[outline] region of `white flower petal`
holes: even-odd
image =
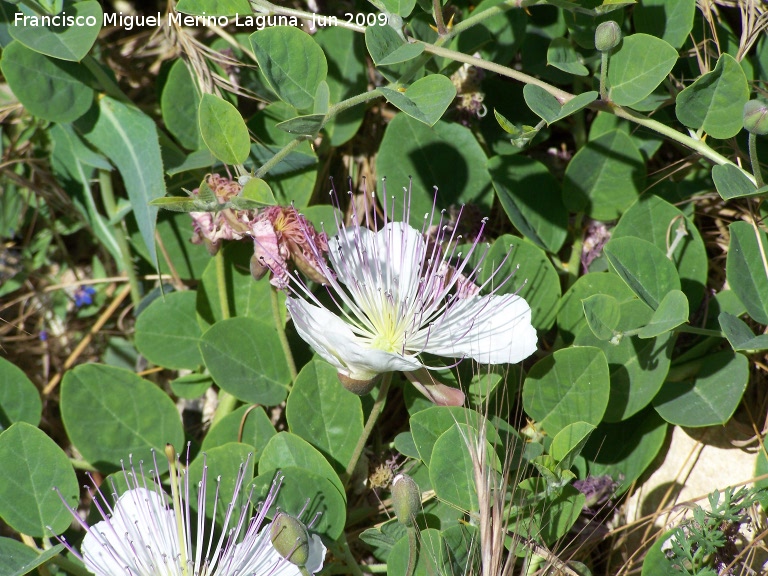
[[[317,353],[344,374],[356,380],[368,380],[384,372],[416,370],[422,366],[416,358],[404,356],[369,347],[354,333],[346,322],[326,309],[309,303],[302,299],[288,298],[286,304],[298,333]]]
[[[484,297],[476,296],[455,301],[444,316],[438,319],[428,332],[424,328],[420,339],[426,341],[423,351],[442,356],[455,357],[467,356],[483,364],[518,363],[536,351],[537,339],[536,331],[531,324],[531,308],[523,298],[513,295],[489,295]]]
[[[341,282],[352,289],[356,285],[363,285],[369,293],[391,292],[398,300],[412,293],[418,288],[420,269],[418,265],[425,259],[426,245],[420,233],[402,222],[391,222],[375,233],[365,228],[347,229],[345,233],[335,236],[329,240],[329,255],[333,268]]]
[[[309,547],[309,555],[305,567],[310,574],[314,574],[318,572],[322,569],[327,549],[318,535],[314,534],[310,536]]]
[[[131,574],[135,573],[144,574],[141,570],[158,569],[165,566],[172,573],[176,573],[175,564],[179,551],[173,512],[167,509],[161,495],[144,488],[137,488],[124,492],[118,500],[111,518],[94,524],[85,536],[81,549],[86,566],[95,573],[101,575],[117,576],[124,573]],[[126,572],[126,567],[132,568],[135,572]]]

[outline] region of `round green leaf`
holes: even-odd
[[[560,463],[561,468],[564,470],[570,469],[592,432],[595,430],[596,426],[585,422],[575,422],[568,425],[558,432],[553,440],[549,450],[551,456]]]
[[[205,143],[215,157],[227,164],[242,164],[247,159],[250,152],[250,137],[243,118],[233,105],[219,97],[205,93],[200,101],[198,112],[198,120],[202,137]]]
[[[338,475],[323,455],[310,444],[297,435],[287,432],[280,432],[271,438],[264,449],[258,464],[259,468],[259,474],[263,475],[292,466],[298,467],[312,472],[329,480],[343,497],[346,498],[344,488]]]
[[[0,478],[0,517],[13,529],[33,537],[49,537],[53,534],[61,534],[71,525],[72,517],[54,488],[58,489],[66,502],[71,506],[76,506],[79,499],[79,488],[77,479],[67,456],[55,442],[35,426],[24,422],[17,422],[0,435],[0,469],[4,470]]]
[[[576,334],[586,325],[586,321],[582,301],[597,294],[604,294],[612,297],[620,304],[637,299],[631,290],[617,275],[603,272],[593,272],[580,277],[562,297],[557,317],[558,328],[566,343],[572,342]]]
[[[678,56],[676,49],[663,40],[647,34],[638,33],[624,38],[619,50],[610,56],[608,73],[609,99],[616,104],[623,106],[630,106],[642,100],[651,94],[655,88],[663,82],[676,63]]]
[[[605,247],[604,251],[610,263],[618,274],[640,299],[654,310],[658,308],[664,297],[672,290],[680,290],[680,280],[674,265],[656,246],[647,241],[630,237],[624,237],[611,240]]]
[[[606,356],[610,369],[610,398],[603,419],[612,422],[626,419],[639,411],[649,404],[660,388],[669,370],[675,333],[669,332],[657,338],[643,340],[636,336],[630,337],[625,336],[614,341],[602,341],[596,338],[586,326],[577,334],[574,344],[578,346],[594,346],[600,348]],[[647,323],[651,315],[650,309],[641,302],[634,300],[621,305],[621,319],[618,331],[636,328]]]
[[[241,400],[270,406],[279,404],[286,398],[291,376],[276,329],[271,324],[247,317],[237,317],[217,322],[202,335],[199,345],[203,360],[214,380],[221,388]]]
[[[468,424],[472,426],[481,421],[480,415],[471,410],[460,407],[431,406],[412,415],[410,419],[410,425],[414,444],[422,461],[428,466],[430,465],[432,452],[436,441],[442,434],[458,423],[463,424]]]
[[[246,405],[239,408],[215,423],[203,439],[202,450],[206,451],[230,442],[240,442],[251,447],[256,462],[258,462],[262,452],[269,441],[276,433],[275,429],[262,407],[250,406]]]
[[[228,512],[226,505],[232,502],[241,468],[247,463],[248,467],[244,476],[244,482],[248,484],[252,480],[255,461],[252,449],[250,445],[233,442],[209,449],[198,455],[190,465],[188,470],[190,486],[197,486],[202,479],[205,471],[207,486],[205,497],[205,507],[206,517],[212,518],[215,509],[218,521],[222,522]]]
[[[559,37],[552,40],[547,51],[547,64],[555,67],[567,73],[579,76],[588,76],[589,70],[582,64],[582,59],[568,40],[561,37]]]
[[[160,103],[163,120],[168,130],[184,148],[195,150],[199,149],[203,143],[199,125],[197,112],[200,104],[200,97],[191,75],[184,61],[180,59],[173,64],[163,87]]]
[[[3,50],[0,68],[10,88],[25,108],[32,114],[49,121],[63,123],[72,122],[84,114],[93,104],[93,90],[82,81],[91,76],[87,69],[79,64],[54,59],[32,50],[17,41],[9,44]]]
[[[701,367],[694,378],[681,382],[666,382],[653,401],[654,408],[667,422],[680,426],[697,427],[721,425],[728,421],[740,402],[749,378],[749,362],[745,356],[729,351],[724,351],[704,357],[701,363]]]
[[[326,455],[329,460],[340,470],[344,470],[349,462],[358,440],[363,435],[363,412],[360,397],[347,390],[339,383],[336,369],[327,363],[315,359],[303,367],[292,387],[286,406],[286,418],[291,432],[305,439]]]
[[[280,473],[283,478],[282,484],[275,503],[268,511],[268,516],[274,517],[277,509],[295,516],[304,511],[300,520],[307,524],[316,519],[310,531],[334,541],[342,534],[346,521],[346,502],[334,484],[322,475],[301,467],[285,466],[280,469]],[[273,470],[263,474],[260,468],[260,474],[253,482],[255,499],[264,498],[272,485],[275,475]]]
[[[684,293],[678,290],[672,290],[664,297],[648,324],[639,331],[638,336],[644,339],[658,336],[673,329],[687,321],[689,312],[688,302]]]
[[[324,53],[312,37],[298,28],[290,26],[276,26],[264,28],[250,35],[249,39],[261,72],[269,85],[281,100],[299,110],[312,110],[318,86],[326,78],[328,67]]]
[[[643,0],[642,4],[636,5],[632,13],[632,18],[637,31],[648,34],[658,35],[676,49],[681,48],[687,39],[693,27],[696,4],[696,0]]]
[[[609,424],[604,422],[593,432],[582,454],[587,458],[590,476],[609,474],[614,480],[622,482],[617,493],[624,493],[653,461],[663,444],[666,436],[667,424],[654,410],[648,409],[623,422]]]
[[[64,549],[64,544],[59,544],[47,549],[38,555],[37,551],[17,540],[0,536],[0,556],[3,560],[3,564],[0,568],[0,576],[20,576],[26,574],[31,574],[35,572],[35,568],[48,564],[51,559],[61,553]]]
[[[633,142],[622,130],[612,130],[591,141],[574,155],[567,167],[563,187],[563,198],[565,206],[570,210],[576,212],[585,212],[592,218],[599,220],[611,220],[616,218],[634,202],[645,183],[646,173],[643,157]]]
[[[748,325],[738,317],[727,312],[723,311],[718,315],[718,321],[723,332],[734,350],[738,351],[751,350],[768,350],[768,334],[762,334],[756,337]]]
[[[184,442],[184,435],[178,411],[169,397],[155,385],[127,370],[98,364],[86,364],[75,367],[64,375],[61,391],[61,409],[62,419],[70,439],[87,461],[99,468],[119,468],[122,460],[132,453],[144,453],[153,448],[162,454],[167,442],[179,448]],[[161,468],[168,467],[163,458],[157,461]]]
[[[575,347],[560,350],[536,363],[529,372],[523,386],[523,401],[526,412],[538,422],[548,435],[554,437],[557,433],[568,425],[579,421],[597,425],[601,420],[607,406],[610,392],[610,382],[608,364],[604,355],[600,350],[590,347]]]
[[[429,468],[430,481],[438,497],[462,510],[469,511],[478,511],[477,488],[474,477],[474,467],[467,443],[477,444],[478,440],[478,431],[470,425],[458,423],[452,426],[437,439],[432,450]],[[500,471],[501,465],[495,452],[487,441],[483,440],[486,444],[487,455],[492,461],[487,464]]]
[[[765,187],[758,189],[744,170],[733,164],[721,164],[712,167],[712,178],[719,195],[725,201],[738,198],[757,196],[763,194],[767,191]]]
[[[492,245],[485,256],[477,281],[482,283],[488,280],[495,269],[504,261],[495,278],[496,282],[490,282],[494,289],[498,289],[498,281],[512,275],[511,279],[495,293],[502,294],[515,293],[526,299],[532,310],[532,325],[541,331],[546,331],[553,325],[561,292],[557,273],[543,250],[524,239],[517,238],[509,235],[500,236]]]
[[[581,301],[587,323],[590,329],[597,338],[601,340],[609,340],[614,336],[615,330],[619,323],[620,317],[620,304],[613,296],[604,294],[595,294]]]
[[[768,236],[761,230],[757,230],[747,222],[739,221],[731,224],[729,228],[731,236],[726,265],[726,273],[729,284],[744,305],[751,318],[764,325],[768,324],[768,273],[765,269],[763,263],[768,256]],[[758,243],[758,234],[760,239]]]
[[[15,422],[26,422],[36,426],[40,421],[42,413],[42,404],[38,390],[35,386],[27,377],[22,370],[4,358],[0,358],[0,432]]]
[[[674,529],[665,532],[656,540],[647,552],[643,560],[641,576],[678,576],[681,572],[677,565],[668,558],[665,552],[661,548],[665,541],[671,537]]]
[[[677,95],[675,112],[679,121],[686,126],[696,130],[701,129],[714,138],[725,139],[735,136],[743,127],[743,107],[749,98],[750,91],[746,76],[738,61],[725,52],[720,57],[714,70],[701,76],[691,85]]]
[[[612,239],[628,237],[639,238],[651,242],[666,255],[678,233],[684,234],[671,254],[673,263],[677,269],[681,286],[694,310],[698,307],[702,299],[707,278],[708,258],[701,236],[695,224],[676,207],[657,196],[646,194],[627,210],[611,234]]]
[[[135,344],[140,353],[156,365],[174,369],[195,369],[203,362],[198,345],[202,332],[198,324],[195,311],[197,296],[195,291],[171,292],[163,298],[156,298],[139,316],[136,322]]]
[[[440,210],[453,204],[468,203],[491,205],[491,194],[490,177],[485,166],[487,158],[471,131],[461,125],[439,121],[432,128],[405,114],[398,114],[387,126],[376,160],[376,173],[382,177],[388,177],[387,194],[402,200],[402,187],[409,185],[408,177],[413,176],[410,210],[420,222],[423,214],[431,213],[434,199],[434,186],[438,186],[437,206]]]
[[[414,82],[403,92],[387,88],[379,89],[387,100],[396,107],[410,116],[429,126],[433,126],[442,116],[448,107],[456,97],[456,88],[450,79],[440,74],[432,74]]]
[[[104,15],[99,2],[92,0],[86,0],[66,5],[65,13],[67,19],[72,19],[73,24],[66,26],[53,26],[33,25],[31,21],[20,21],[18,25],[9,26],[9,31],[12,37],[32,50],[60,60],[79,62],[87,55],[97,38],[103,23]],[[29,16],[33,18],[37,16],[30,12]]]
[[[497,156],[487,161],[496,195],[510,220],[520,233],[539,247],[553,253],[558,252],[564,243],[567,234],[568,214],[562,202],[562,193],[558,182],[551,174],[544,164],[521,155],[514,156]]]

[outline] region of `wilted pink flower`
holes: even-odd
[[[264,209],[251,227],[250,233],[254,240],[254,254],[251,260],[251,273],[257,281],[269,271],[273,272],[269,283],[281,289],[287,287],[290,277],[287,261],[292,260],[296,267],[314,282],[325,283],[327,279],[323,273],[324,265],[317,260],[328,251],[328,241],[325,233],[318,233],[310,223],[293,207],[274,206]]]
[[[195,244],[205,244],[210,254],[215,255],[221,245],[221,240],[239,240],[248,234],[251,224],[256,217],[256,212],[249,210],[235,210],[226,208],[216,212],[190,212],[194,233],[190,241]],[[216,174],[210,174],[205,181],[221,205],[240,193],[241,187],[239,183]],[[193,194],[199,193],[199,189],[194,189]]]

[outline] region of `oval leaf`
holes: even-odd
[[[683,292],[678,290],[672,290],[664,296],[658,308],[654,313],[649,323],[639,331],[638,336],[644,339],[658,336],[673,329],[687,321],[689,312],[688,300]]]
[[[98,467],[119,468],[123,459],[133,452],[147,452],[152,448],[162,454],[167,442],[178,447],[184,444],[184,435],[179,414],[173,401],[157,386],[127,370],[99,364],[88,364],[78,366],[66,373],[63,379],[61,393],[61,407],[62,419],[70,439],[87,461]],[[161,469],[168,468],[163,458],[157,460]]]
[[[456,88],[451,80],[441,74],[432,74],[414,82],[403,92],[387,88],[380,88],[379,90],[389,102],[410,116],[430,126],[434,125],[441,117],[456,96]]]
[[[172,292],[163,298],[157,298],[140,314],[136,322],[135,344],[140,353],[156,365],[174,369],[196,369],[202,362],[198,344],[202,333],[197,322],[195,309],[197,296],[195,291]]]
[[[363,435],[363,413],[360,397],[347,390],[339,383],[336,369],[327,363],[315,359],[303,367],[294,383],[286,405],[286,418],[291,432],[302,437],[321,451],[340,471],[346,469],[358,440]]]
[[[280,404],[286,397],[291,377],[276,330],[271,324],[246,317],[237,317],[217,322],[201,336],[199,345],[203,360],[214,380],[221,388],[241,400],[270,406]]]
[[[249,39],[261,72],[269,85],[281,100],[299,110],[312,110],[318,87],[326,78],[328,67],[324,53],[312,37],[298,28],[290,26],[274,26],[250,34]]]
[[[538,421],[547,434],[554,437],[558,432],[570,424],[577,422],[584,422],[596,425],[601,421],[608,403],[610,388],[610,381],[608,364],[604,355],[599,349],[590,347],[575,347],[560,350],[536,363],[531,369],[524,383],[523,394],[523,401],[526,412]]]
[[[85,114],[92,105],[94,92],[83,80],[91,77],[87,69],[79,64],[57,60],[39,53],[15,41],[7,45],[3,50],[0,66],[4,77],[13,93],[30,113],[46,120],[63,123],[71,122]]]
[[[677,95],[675,112],[679,121],[686,126],[697,130],[701,129],[714,138],[723,139],[735,136],[743,127],[743,108],[749,97],[750,91],[746,76],[738,61],[725,52],[720,57],[714,70],[700,77],[691,85]]]
[[[604,251],[610,263],[618,274],[640,299],[654,310],[658,309],[661,302],[670,290],[680,290],[680,280],[674,265],[656,246],[647,241],[636,238],[625,237],[611,240],[605,247]]]
[[[214,156],[226,164],[241,164],[247,159],[250,152],[250,139],[246,125],[241,115],[233,105],[219,97],[209,94],[204,94],[200,102],[198,113],[198,119],[203,140]]]
[[[15,422],[26,422],[35,426],[39,423],[42,413],[42,404],[38,390],[21,369],[4,358],[0,358],[0,432],[11,426]]]
[[[764,325],[768,325],[768,272],[764,264],[768,259],[768,236],[761,230],[757,230],[747,222],[739,221],[731,224],[729,228],[731,237],[726,264],[726,275],[732,290],[736,293],[751,317],[758,322]]]
[[[726,424],[740,403],[749,378],[749,362],[745,356],[729,351],[723,351],[703,358],[700,368],[695,378],[682,382],[667,382],[655,398],[653,404],[657,412],[668,422],[675,425],[690,427],[712,426]]]
[[[663,40],[646,34],[638,33],[624,38],[618,51],[611,55],[608,72],[609,99],[616,104],[623,106],[630,106],[639,102],[651,94],[655,88],[663,82],[676,63],[678,56],[676,49]]]
[[[24,422],[14,424],[0,435],[0,469],[4,470],[0,478],[0,517],[15,530],[32,537],[49,537],[53,534],[60,534],[70,527],[73,518],[58,494],[53,488],[57,488],[70,506],[76,507],[79,497],[79,488],[77,479],[67,456],[55,442],[35,426]]]
[[[620,317],[620,306],[617,300],[613,296],[604,294],[596,294],[582,300],[582,304],[586,320],[589,327],[597,338],[601,340],[609,340],[614,336],[614,332],[619,323]]]
[[[591,141],[574,155],[567,167],[563,187],[563,200],[568,209],[578,212],[584,211],[591,217],[598,220],[611,220],[616,218],[633,203],[644,186],[646,175],[644,159],[630,137],[618,130],[612,130]]]
[[[65,13],[67,18],[73,18],[72,22],[83,22],[84,25],[73,24],[68,26],[47,26],[29,23],[25,20],[8,28],[11,36],[32,50],[60,60],[79,62],[87,55],[97,38],[103,23],[104,15],[99,2],[92,0],[86,0],[66,5]]]

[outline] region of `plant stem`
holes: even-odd
[[[347,541],[346,533],[343,533],[337,541],[337,543],[340,547],[343,553],[346,563],[345,568],[349,570],[344,574],[351,574],[355,576],[363,576],[363,572],[352,554]]]
[[[413,576],[415,570],[418,550],[416,534],[416,526],[412,526],[408,528],[409,556],[405,576]]]
[[[759,189],[764,186],[764,182],[761,171],[759,159],[757,153],[757,135],[754,133],[750,133],[748,139],[748,143],[750,159],[752,170],[755,180],[756,185]]]
[[[707,336],[711,336],[723,338],[725,337],[721,331],[709,329],[700,328],[692,326],[682,325],[673,329],[677,332],[681,332],[694,334]]]
[[[573,285],[579,277],[581,270],[581,261],[583,246],[583,231],[582,229],[583,213],[579,212],[576,216],[573,228],[574,232],[572,249],[568,263],[566,289]]]
[[[270,293],[273,316],[279,339],[284,352],[291,376],[292,383],[295,381],[298,373],[295,362],[286,334],[284,325],[280,313],[280,309],[277,290],[274,286],[270,286]]]
[[[220,302],[220,306],[223,320],[230,319],[230,311],[228,299],[227,288],[225,262],[223,249],[219,249],[215,257],[215,264],[217,283],[217,289]]]
[[[603,101],[608,101],[608,97],[606,89],[606,80],[608,71],[608,67],[609,55],[608,51],[602,51],[601,54],[601,60],[600,77],[599,90],[600,96]]]
[[[222,320],[228,320],[231,316],[228,297],[226,271],[224,251],[221,247],[214,256],[215,264],[218,296],[220,301]],[[218,422],[224,417],[235,409],[237,402],[236,398],[222,389],[219,389],[218,396],[218,403],[212,421],[212,425]]]
[[[442,12],[442,5],[440,0],[433,0],[433,7],[434,17],[437,29],[438,35],[442,37],[442,36],[446,35],[447,31],[445,25]]]
[[[128,279],[130,287],[131,299],[134,306],[138,306],[141,299],[141,295],[138,280],[133,266],[133,262],[125,230],[122,221],[114,223],[115,239],[119,248],[122,258],[122,267]],[[110,172],[101,168],[99,171],[99,187],[103,204],[107,213],[107,217],[111,220],[115,217],[117,211],[116,206]]]
[[[300,136],[289,142],[270,159],[257,170],[254,175],[255,178],[261,178],[265,175],[281,161],[290,154],[293,149],[299,146],[303,141],[307,139],[305,136]]]
[[[350,480],[367,441],[378,418],[385,404],[386,398],[392,379],[392,373],[388,372],[383,375],[380,389],[376,399],[367,420],[362,434],[358,441],[345,472],[345,486]]]

